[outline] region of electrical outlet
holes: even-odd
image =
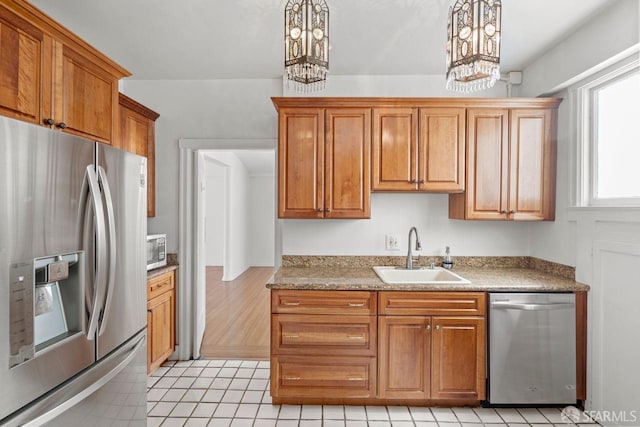
[[[385,235],[385,249],[388,250],[393,251],[397,251],[399,250],[398,237],[394,235]]]

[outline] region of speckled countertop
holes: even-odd
[[[177,255],[169,253],[167,257],[167,265],[163,267],[156,268],[147,272],[147,280],[177,269],[178,268]]]
[[[547,292],[588,291],[588,286],[541,268],[540,262],[519,262],[517,267],[510,262],[504,263],[505,267],[497,266],[501,264],[494,262],[487,265],[470,262],[460,262],[467,265],[454,266],[453,272],[468,280],[472,284],[387,284],[381,281],[371,267],[360,263],[350,268],[343,263],[339,267],[332,263],[324,263],[324,265],[302,266],[287,262],[274,275],[266,285],[271,289],[332,290],[386,290],[409,291],[488,291]],[[396,263],[389,263],[385,265],[393,265]]]

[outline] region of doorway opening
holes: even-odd
[[[204,274],[204,289],[197,289],[197,309],[205,313],[197,318],[196,331],[200,341],[199,354],[201,358],[220,358],[269,359],[269,291],[264,286],[275,270],[276,261],[275,150],[201,150],[203,168],[200,177],[198,220],[204,233],[197,236],[199,268]]]

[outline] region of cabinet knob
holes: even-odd
[[[517,212],[515,210],[511,210],[510,209],[509,214],[514,214]]]
[[[318,208],[317,211],[318,212],[323,212],[323,209],[322,208]]]
[[[440,326],[438,325],[436,325],[435,328],[436,330],[440,330]]]
[[[53,126],[55,123],[54,119],[50,118],[44,120],[44,123],[49,126]]]
[[[425,327],[425,330],[430,331],[431,327],[430,323],[429,325],[428,323]]]
[[[425,180],[423,179],[419,181],[420,184],[424,184],[425,182]]]
[[[498,212],[502,214],[507,214],[507,211],[506,210],[502,210]]]
[[[324,211],[327,212],[331,212],[331,209],[329,208],[325,208]]]
[[[61,122],[56,125],[59,129],[64,129],[68,126],[63,122]]]

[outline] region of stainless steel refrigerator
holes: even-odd
[[[55,426],[146,426],[146,159],[103,144],[7,118],[0,118],[0,425]]]

